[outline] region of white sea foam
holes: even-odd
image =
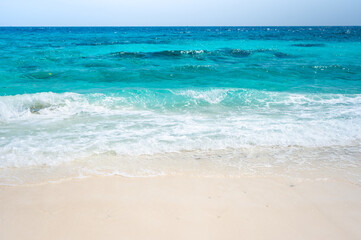
[[[182,151],[236,149],[258,146],[281,147],[293,146],[310,147],[347,146],[359,145],[361,138],[361,95],[357,94],[344,95],[338,94],[296,94],[250,90],[245,89],[139,90],[131,89],[115,94],[39,93],[0,97],[0,168],[42,166],[55,166],[81,158],[86,158],[96,154],[112,152],[116,155],[138,156],[142,154],[159,154]]]
[[[181,95],[186,96],[193,100],[198,100],[200,99],[212,104],[216,104],[222,102],[220,101],[224,100],[228,92],[232,91],[233,90],[225,89],[212,89],[210,90],[204,91],[190,90],[176,91],[172,91],[173,93],[177,95]]]

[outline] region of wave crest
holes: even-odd
[[[277,92],[272,92],[247,89],[237,89],[229,88],[223,89],[217,88],[211,89],[123,89],[111,94],[96,93],[90,94],[64,93],[56,93],[48,92],[32,94],[27,94],[11,96],[0,96],[0,121],[7,121],[31,118],[35,118],[43,116],[57,116],[62,118],[82,113],[95,114],[118,114],[119,111],[151,111],[189,113],[206,110],[213,111],[214,114],[221,114],[225,112],[230,112],[239,113],[246,110],[251,109],[262,112],[293,111],[298,108],[303,112],[321,110],[331,111],[338,108],[346,109],[350,108],[355,109],[361,108],[361,94],[296,94]],[[355,112],[353,115],[359,115]]]
[[[117,56],[121,58],[171,58],[175,59],[180,58],[190,58],[188,57],[199,59],[204,59],[208,58],[212,59],[216,61],[220,59],[214,57],[219,57],[242,58],[251,56],[251,55],[259,53],[270,54],[278,58],[293,57],[289,54],[285,53],[275,50],[269,49],[243,50],[244,49],[231,49],[225,48],[227,49],[219,49],[210,51],[208,50],[170,50],[150,52],[123,52],[125,51],[110,53],[114,56]]]

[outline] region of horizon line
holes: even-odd
[[[69,25],[28,25],[30,26],[24,25],[7,25],[1,26],[0,24],[0,28],[3,27],[56,27],[361,27],[361,25],[168,25],[133,25],[135,26],[129,25],[123,25],[125,26],[119,25]]]

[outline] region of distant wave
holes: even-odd
[[[301,47],[324,47],[325,45],[326,44],[318,43],[302,43],[298,44],[293,44],[290,46]]]
[[[150,52],[123,52],[125,51],[111,53],[111,55],[117,56],[121,58],[166,58],[164,59],[171,58],[175,59],[178,58],[193,58],[201,60],[208,58],[212,60],[218,61],[220,56],[227,57],[242,58],[247,57],[253,54],[262,53],[273,55],[277,58],[286,58],[293,57],[292,55],[274,50],[268,49],[245,50],[239,49],[219,49],[217,50],[211,50],[213,51],[205,50],[170,50]]]

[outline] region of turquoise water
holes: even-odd
[[[50,167],[111,153],[121,162],[124,157],[134,157],[144,154],[151,156],[186,151],[236,151],[240,154],[256,148],[279,149],[269,156],[271,164],[277,160],[280,149],[317,148],[318,153],[325,153],[330,161],[359,164],[361,132],[361,27],[224,27],[126,28],[100,27],[96,28],[0,28],[0,169],[43,166]],[[298,150],[298,155],[291,158],[296,162],[311,161],[312,157],[301,155]]]

